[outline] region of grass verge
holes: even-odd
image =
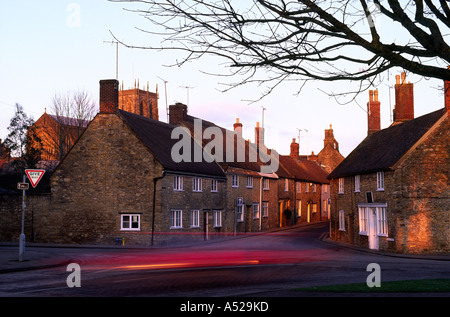
[[[393,281],[381,282],[381,287],[374,287],[372,288],[368,287],[366,283],[359,283],[338,285],[322,286],[303,288],[292,289],[293,291],[324,292],[346,292],[369,293],[373,292],[390,293],[405,293],[446,292],[450,292],[450,279],[426,279],[422,280],[415,280]]]

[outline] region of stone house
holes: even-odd
[[[277,173],[279,176],[279,189],[280,217],[282,220],[282,226],[297,225],[295,224],[323,221],[328,220],[329,190],[329,181],[327,178],[328,174],[317,162],[301,158],[299,154],[299,144],[293,139],[290,147],[291,149],[290,155],[279,155],[280,167]],[[325,209],[325,213],[321,212]]]
[[[446,81],[445,108],[414,118],[413,85],[405,82],[403,75],[402,80],[398,78],[395,86],[396,102],[394,113],[394,123],[388,128],[380,129],[380,105],[376,92],[370,91],[368,106],[368,135],[329,176],[332,183],[332,210],[330,222],[330,239],[373,249],[401,253],[435,253],[450,252],[450,220],[448,179],[449,169],[449,124],[450,102],[448,85]]]
[[[212,152],[216,161],[222,168],[227,177],[226,190],[227,203],[226,208],[226,213],[233,216],[230,220],[229,225],[234,227],[234,231],[239,233],[263,231],[280,226],[280,221],[278,217],[278,198],[277,183],[278,177],[275,172],[276,168],[271,168],[270,162],[262,162],[259,156],[259,151],[270,151],[261,144],[261,149],[259,142],[263,140],[263,134],[262,127],[256,126],[255,131],[255,144],[242,138],[242,124],[238,120],[233,126],[233,131],[221,127],[209,121],[194,117],[188,114],[186,105],[178,103],[169,107],[169,122],[174,125],[186,128],[197,141],[205,148],[212,147]]]

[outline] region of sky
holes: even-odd
[[[156,39],[136,28],[150,29],[151,25],[142,17],[123,8],[133,8],[130,4],[96,0],[67,1],[59,0],[0,0],[0,138],[4,140],[8,134],[7,128],[14,113],[16,103],[22,105],[26,113],[36,120],[50,107],[53,95],[82,89],[88,92],[98,103],[99,91],[99,80],[116,78],[116,45],[107,42],[113,41],[112,33],[120,40],[137,46],[157,45]],[[331,124],[342,155],[346,156],[367,136],[367,119],[366,106],[369,96],[367,91],[360,94],[353,102],[340,104],[326,93],[346,91],[352,83],[339,83],[309,82],[298,95],[299,83],[293,81],[282,84],[268,96],[257,102],[252,103],[248,100],[257,100],[266,87],[262,86],[243,86],[224,92],[224,79],[206,73],[218,73],[224,70],[223,61],[209,56],[179,67],[174,65],[182,57],[175,52],[134,49],[118,46],[118,80],[126,88],[133,88],[137,80],[141,89],[149,85],[151,92],[158,87],[160,120],[166,122],[166,106],[179,102],[187,104],[189,114],[215,123],[231,130],[237,117],[243,125],[243,137],[253,141],[255,124],[264,120],[266,145],[284,155],[289,154],[291,139],[300,137],[300,154],[318,153],[323,147],[324,132]],[[414,83],[415,109],[416,117],[444,107],[442,92],[437,89],[443,84],[438,80],[432,80],[409,74],[406,80]],[[377,87],[381,104],[381,129],[391,125],[391,111],[394,106],[394,92],[395,76],[402,71],[396,68],[385,75],[386,81]],[[167,91],[167,101],[165,95],[165,84]]]

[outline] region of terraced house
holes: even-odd
[[[332,239],[373,249],[404,253],[437,253],[450,251],[450,192],[448,187],[449,163],[449,143],[450,85],[445,81],[445,108],[414,118],[413,84],[406,82],[403,74],[401,81],[398,76],[395,88],[396,97],[393,124],[388,128],[380,129],[380,105],[376,92],[370,91],[368,106],[368,135],[329,176],[332,183],[332,212],[330,222],[330,235]]]

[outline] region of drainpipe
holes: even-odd
[[[263,189],[262,187],[263,183],[263,177],[261,177],[260,180],[260,192],[259,207],[260,211],[259,209],[259,231],[263,230],[262,229],[262,207]]]
[[[155,216],[156,210],[155,212],[156,196],[156,185],[157,181],[161,179],[165,176],[163,170],[163,172],[162,176],[153,178],[153,208],[152,213],[153,211],[152,218],[152,229],[151,242],[151,246],[153,246],[154,242],[154,232],[155,220]]]

